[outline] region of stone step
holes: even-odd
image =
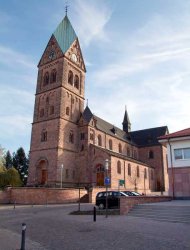
[[[174,219],[172,218],[177,219],[181,220],[180,219],[190,220],[190,216],[178,215],[175,216],[167,214],[153,214],[137,213],[130,213],[127,215],[133,216],[144,217],[159,218],[167,218]]]
[[[159,214],[170,214],[174,215],[183,214],[183,215],[190,216],[190,211],[176,210],[178,211],[164,210],[156,210],[158,211],[153,210],[139,209],[134,209],[130,211],[134,213],[136,212],[137,214],[138,212],[142,213],[146,213]]]
[[[130,211],[129,214],[139,214],[150,215],[148,214],[153,215],[158,216],[158,215],[173,216],[182,217],[180,216],[186,217],[190,217],[190,214],[188,213],[170,213],[169,211],[161,212],[147,211],[143,211],[139,210],[137,211]]]
[[[181,223],[185,223],[190,224],[190,219],[182,218],[174,218],[162,217],[158,217],[144,216],[132,215],[128,215],[131,217],[138,217],[143,218],[150,219],[158,221],[172,222]]]
[[[183,212],[187,213],[189,212],[190,214],[190,208],[169,208],[171,207],[163,208],[155,208],[143,206],[144,207],[140,206],[136,206],[132,209],[135,210],[150,211],[156,211],[154,212],[163,211],[178,212]]]
[[[169,206],[151,205],[137,205],[129,212],[129,216],[145,218],[162,221],[177,222],[186,223],[190,223],[190,207],[186,206]]]
[[[164,205],[166,206],[158,205],[144,205],[140,204],[135,206],[137,209],[137,207],[141,208],[145,208],[149,209],[147,208],[156,209],[175,209],[173,210],[180,209],[184,209],[189,210],[190,208],[189,206],[176,206],[166,205],[168,206]]]

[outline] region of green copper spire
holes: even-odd
[[[53,34],[55,37],[63,53],[64,53],[68,50],[71,45],[77,38],[77,36],[67,16],[68,15],[66,15]]]

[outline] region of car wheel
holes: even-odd
[[[104,209],[104,204],[102,203],[99,204],[99,209],[102,209],[100,210]]]

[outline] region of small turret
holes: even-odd
[[[123,131],[125,131],[127,133],[131,132],[131,125],[128,115],[126,107],[125,108],[125,112],[123,121],[122,126],[123,124]]]

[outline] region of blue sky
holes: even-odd
[[[172,132],[189,127],[190,121],[189,109],[190,103],[190,0],[71,0],[69,4],[69,18],[79,38],[87,69],[86,80],[86,97],[92,112],[120,128],[123,118],[125,105],[127,105],[128,112],[132,125],[132,130],[136,130],[166,125],[169,127],[169,131]],[[12,152],[22,145],[28,152],[30,145],[31,126],[33,115],[34,99],[37,75],[37,65],[50,37],[65,14],[65,1],[61,0],[40,0],[26,1],[11,0],[0,2],[0,117],[0,145]]]

